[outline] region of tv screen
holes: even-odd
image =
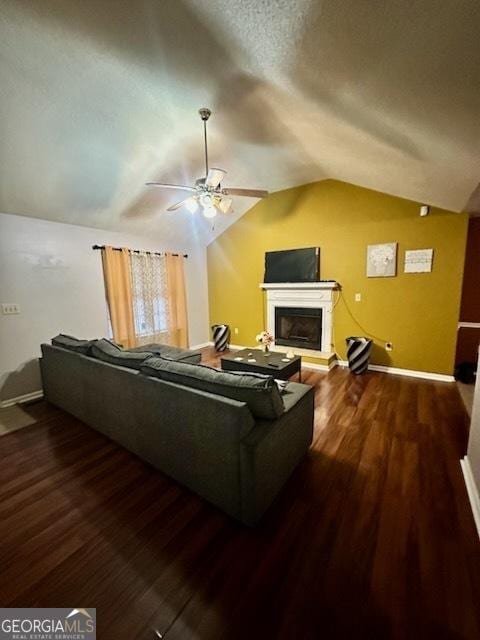
[[[265,255],[265,268],[264,283],[287,282],[310,282],[319,281],[320,277],[320,249],[318,248],[309,248],[268,252]]]

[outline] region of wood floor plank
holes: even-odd
[[[459,464],[467,445],[468,420],[455,385],[374,373],[356,377],[339,368],[327,373],[304,369],[303,380],[315,387],[315,429],[313,446],[261,523],[252,529],[241,526],[212,506],[79,421],[42,401],[24,407],[36,424],[0,437],[0,600],[4,606],[97,606],[98,638],[154,639],[158,631],[166,640],[255,638],[315,640],[319,638],[411,639],[426,638],[477,640],[480,636],[480,548]],[[203,349],[204,361],[217,366],[218,359],[211,349]]]

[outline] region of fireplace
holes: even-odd
[[[294,283],[262,283],[258,285],[267,293],[267,307],[266,328],[274,337],[275,343],[272,349],[284,353],[288,345],[298,355],[326,358],[334,354],[332,342],[333,334],[332,329],[333,325],[334,295],[339,285],[334,281],[322,281],[318,282]]]
[[[321,351],[322,346],[322,308],[289,307],[275,306],[275,345],[281,345]]]

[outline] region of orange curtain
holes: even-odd
[[[106,295],[114,341],[120,344],[125,348],[130,348],[136,346],[135,330],[132,299],[132,294],[129,249],[114,250],[111,246],[106,246],[102,251],[102,258]]]
[[[171,343],[175,346],[184,347],[188,347],[188,325],[185,282],[184,267],[184,258],[180,255],[166,254],[167,278],[168,301],[170,326],[169,329]]]

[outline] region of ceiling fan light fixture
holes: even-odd
[[[204,216],[207,218],[214,218],[217,214],[217,210],[215,206],[211,205],[209,206],[204,207],[203,212]]]
[[[224,198],[219,201],[217,205],[220,210],[224,213],[228,213],[230,211],[232,204],[232,199],[230,198]]]
[[[222,180],[226,174],[226,171],[218,168],[210,168],[207,175],[205,179],[205,186],[215,189],[219,186]]]
[[[198,203],[196,198],[190,198],[185,201],[185,205],[189,212],[193,214],[194,213],[198,210]]]
[[[213,206],[214,202],[214,200],[212,194],[208,193],[203,193],[200,197],[200,202],[201,204],[204,208]]]

